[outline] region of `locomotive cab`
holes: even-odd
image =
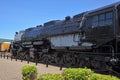
[[[120,45],[120,3],[116,8],[116,15],[117,13],[116,18],[116,33],[117,45],[118,49],[117,50],[119,54],[120,50],[120,47],[119,49]]]
[[[116,20],[116,27],[117,25],[116,30],[117,35],[120,35],[120,3],[116,8],[116,14],[117,14],[116,18],[117,22]]]
[[[105,7],[98,9],[88,12],[88,14],[86,18],[86,20],[82,29],[84,33],[85,37],[86,38],[81,41],[85,42],[89,42],[94,44],[95,46],[95,48],[101,47],[100,46],[112,41],[113,39],[114,41],[115,35],[115,17],[114,6],[108,6],[106,7]]]

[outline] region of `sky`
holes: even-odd
[[[62,20],[67,16],[71,16],[71,17],[82,12],[87,11],[93,10],[110,4],[116,2],[120,1],[118,0],[0,0],[0,38],[9,39],[14,39],[15,32],[17,32],[21,30],[24,30],[30,27],[34,27],[38,25],[44,24],[44,23],[49,21],[52,20]]]

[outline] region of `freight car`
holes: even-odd
[[[34,59],[39,61],[42,62],[48,61],[49,63],[60,64],[69,67],[88,67],[90,68],[99,70],[104,71],[111,69],[118,71],[116,72],[120,72],[120,2],[118,2],[107,6],[93,10],[85,12],[75,15],[71,18],[70,16],[66,16],[64,20],[54,20],[35,27],[29,28],[21,32],[22,31],[16,33],[15,39],[13,44],[11,48],[12,54],[13,52],[14,57],[28,59]]]
[[[10,44],[12,43],[8,42],[3,42],[1,43],[0,44],[0,52],[9,52]]]

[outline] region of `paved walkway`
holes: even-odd
[[[17,61],[13,60],[11,61],[9,58],[8,60],[6,59],[0,58],[0,80],[22,80],[22,77],[21,70],[23,66],[28,65],[26,61],[20,62],[20,60]],[[52,73],[61,73],[61,70],[60,72],[59,67],[51,66],[49,65],[48,69],[47,67],[46,69],[46,65],[42,64],[38,64],[37,66],[38,72],[39,74]],[[31,62],[30,62],[30,64],[36,64]]]

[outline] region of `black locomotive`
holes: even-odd
[[[11,49],[13,56],[22,59],[22,58],[27,59],[34,59],[40,61],[38,62],[43,62],[48,61],[51,65],[52,63],[60,65],[59,64],[69,67],[86,67],[98,70],[105,71],[110,70],[108,69],[113,69],[119,72],[120,68],[120,1],[116,3],[112,4],[98,9],[81,13],[72,17],[68,16],[63,20],[54,20],[35,27],[29,28],[23,31],[17,32],[16,31],[15,38],[15,39],[11,47]]]

